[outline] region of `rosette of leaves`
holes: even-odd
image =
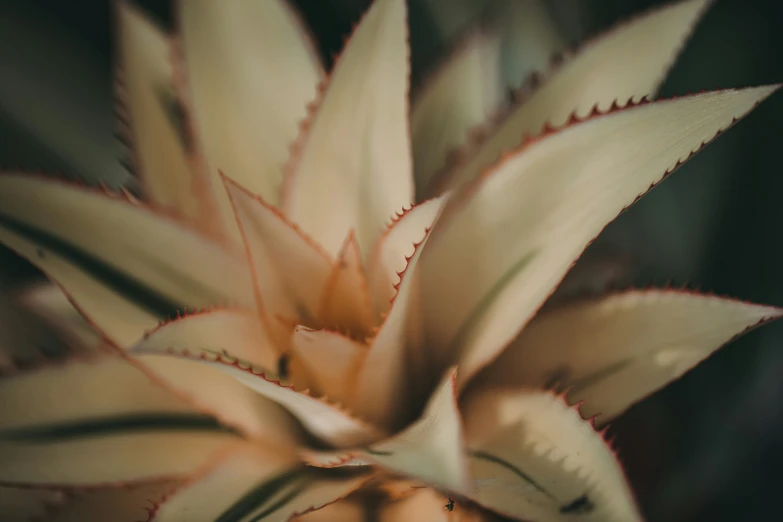
[[[0,482],[5,496],[47,504],[50,520],[154,520],[158,522],[304,520],[417,520],[632,521],[642,519],[603,427],[631,405],[677,378],[737,334],[781,314],[776,308],[674,290],[629,291],[540,309],[585,247],[625,208],[777,89],[773,85],[649,101],[707,2],[690,0],[647,13],[562,58],[503,106],[505,86],[491,70],[502,62],[496,34],[475,34],[409,99],[409,53],[404,0],[375,0],[327,76],[295,14],[282,1],[180,2],[176,35],[166,35],[128,4],[118,7],[123,115],[143,193],[140,198],[17,173],[0,175],[0,241],[38,266],[56,285],[27,296],[28,304],[82,346],[79,357],[10,371],[0,382]]]

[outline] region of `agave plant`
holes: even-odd
[[[18,173],[0,175],[0,241],[36,265],[56,284],[28,296],[33,306],[83,345],[80,357],[10,371],[0,382],[0,496],[45,503],[50,520],[260,521],[277,520],[419,520],[632,521],[642,519],[603,427],[633,404],[682,375],[732,337],[781,313],[780,309],[674,290],[634,290],[540,308],[589,242],[621,211],[778,88],[767,86],[648,101],[708,2],[697,0],[673,4],[621,25],[561,60],[516,96],[513,104],[496,109],[505,89],[490,68],[499,62],[496,34],[471,35],[410,102],[405,0],[374,0],[327,78],[295,14],[280,0],[190,1],[179,3],[178,35],[171,39],[129,5],[119,5],[121,84],[136,167],[144,190],[141,198]],[[466,139],[458,154],[447,152]]]

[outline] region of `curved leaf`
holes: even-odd
[[[232,212],[217,171],[223,172],[272,204],[277,204],[284,165],[289,155],[289,147],[297,135],[299,121],[306,116],[306,104],[316,97],[316,88],[323,74],[317,57],[295,15],[284,0],[237,0],[226,4],[205,0],[188,0],[178,2],[179,27],[181,32],[185,71],[193,115],[205,152],[211,179],[226,221],[233,228]]]
[[[268,368],[276,365],[277,357],[257,316],[249,310],[214,310],[182,317],[162,325],[150,332],[130,350],[130,354],[139,361],[152,377],[184,395],[222,421],[239,429],[245,434],[263,439],[267,443],[286,447],[299,442],[299,433],[294,421],[281,407],[266,398],[259,395],[219,369],[185,358],[161,357],[160,354],[187,351],[191,346],[196,350],[204,349],[205,354],[211,347],[215,351],[210,353],[214,356],[228,348],[245,360]]]
[[[427,360],[421,344],[417,343],[419,326],[416,322],[419,299],[417,282],[412,276],[427,236],[419,244],[414,245],[414,253],[408,258],[405,273],[401,273],[396,295],[389,313],[372,342],[358,374],[351,404],[361,416],[380,426],[393,430],[399,429],[412,420],[409,416],[415,406],[424,403],[419,401],[435,385],[428,380],[433,377],[428,372]]]
[[[4,413],[0,419],[0,432],[32,428],[39,425],[81,422],[119,415],[134,416],[149,414],[174,414],[194,413],[194,408],[158,385],[151,383],[148,377],[125,359],[115,355],[92,355],[62,362],[44,363],[38,368],[18,371],[0,377],[0,409]]]
[[[426,82],[414,99],[411,111],[411,131],[417,199],[422,199],[433,175],[442,169],[450,151],[465,141],[470,130],[485,121],[504,101],[505,91],[501,82],[500,59],[500,38],[498,34],[488,31],[472,33],[436,71]]]
[[[337,329],[357,339],[361,339],[369,335],[372,325],[372,315],[369,286],[355,234],[351,231],[346,238],[327,279],[320,302],[320,308],[319,317],[324,328]]]
[[[619,522],[642,521],[629,488],[612,452],[589,422],[584,421],[577,410],[570,408],[562,399],[550,393],[530,390],[481,390],[465,397],[463,412],[474,490],[469,496],[485,507],[509,517],[543,522],[567,520],[582,521]]]
[[[587,244],[617,215],[710,140],[748,112],[779,87],[777,86],[718,91],[657,102],[626,106],[595,115],[526,143],[479,179],[452,196],[427,241],[415,271],[421,285],[421,322],[425,329],[424,344],[443,368],[459,360],[461,383],[465,381],[493,359],[513,339],[549,295]]]
[[[200,477],[195,479],[165,502],[156,513],[155,522],[191,522],[196,512],[200,519],[218,522],[287,522],[294,515],[324,506],[346,496],[366,482],[366,477],[328,478],[300,466],[297,462],[247,446],[225,457]]]
[[[589,416],[600,415],[599,419],[603,424],[623,412],[631,405],[676,379],[736,336],[761,323],[780,316],[783,311],[777,308],[755,305],[733,300],[669,290],[652,290],[627,292],[556,308],[535,318],[512,344],[476,380],[494,386],[537,387],[555,384],[567,389],[569,400],[583,402],[581,412]]]
[[[375,245],[367,264],[367,277],[377,322],[388,313],[400,282],[400,275],[406,268],[409,259],[413,254],[416,245],[423,240],[427,232],[433,225],[445,202],[445,198],[439,197],[427,201],[413,207],[406,211],[391,224]]]
[[[311,392],[327,397],[331,400],[343,404],[349,404],[350,394],[359,366],[367,353],[367,347],[363,344],[341,334],[324,330],[314,330],[300,326],[295,328],[292,343],[292,350],[298,361],[304,368],[307,374],[307,381],[311,388]]]
[[[53,180],[19,174],[2,174],[0,178],[0,225],[3,236],[0,240],[52,277],[67,291],[84,313],[117,342],[125,346],[150,327],[149,316],[164,318],[183,307],[198,308],[230,302],[252,304],[247,265],[240,256],[209,240],[183,224],[119,196],[114,197],[98,191]],[[132,327],[112,324],[122,319],[129,314],[128,322],[138,322]]]
[[[448,182],[440,189],[450,189],[476,178],[488,166],[493,163],[505,152],[517,147],[524,137],[539,134],[546,125],[558,127],[566,123],[573,113],[582,118],[594,109],[605,110],[618,101],[639,100],[656,92],[671,64],[710,0],[687,0],[652,11],[628,23],[622,24],[593,41],[560,67],[533,95],[507,116],[503,123],[463,162],[448,173]]]
[[[215,452],[220,451],[239,440],[235,435],[216,424],[214,420],[203,416],[146,415],[109,417],[90,422],[45,425],[0,433],[0,485],[97,486],[115,483],[131,483],[153,479],[182,477],[192,473]]]
[[[408,111],[409,56],[405,0],[376,0],[363,17],[339,58],[304,140],[299,155],[294,157],[291,171],[285,185],[284,208],[288,216],[321,243],[332,255],[336,254],[346,234],[353,229],[365,257],[393,213],[413,201],[413,183],[407,115]]]
[[[347,413],[323,399],[314,398],[306,392],[300,392],[266,376],[269,372],[247,361],[233,357],[228,350],[240,346],[230,334],[225,335],[218,339],[211,339],[209,343],[202,341],[186,351],[170,351],[166,343],[160,343],[154,334],[133,348],[132,353],[143,360],[146,364],[159,371],[160,366],[170,364],[169,360],[191,362],[195,365],[203,365],[221,370],[260,395],[277,403],[290,412],[314,436],[336,447],[342,447],[358,445],[376,440],[382,436],[380,432],[362,421],[353,418]],[[201,393],[197,383],[190,379],[181,378],[170,383],[192,395]]]
[[[468,491],[470,482],[466,459],[461,419],[456,397],[456,368],[451,368],[438,386],[419,419],[401,432],[389,438],[376,443],[356,453],[361,457],[377,464],[391,471],[420,480],[431,485],[464,494]]]
[[[313,324],[321,310],[319,299],[325,287],[333,265],[331,256],[317,243],[284,217],[281,212],[228,178],[224,178],[226,186],[250,263],[257,306],[263,313],[267,328],[280,349],[284,349],[290,336],[292,327],[297,324]]]
[[[127,2],[121,1],[118,6],[120,58],[124,74],[124,98],[129,114],[134,150],[146,196],[160,206],[171,209],[184,218],[198,224],[206,233],[220,231],[219,217],[215,214],[212,188],[209,181],[201,177],[204,173],[195,168],[192,138],[185,122],[181,120],[182,105],[174,89],[170,45],[167,36]]]

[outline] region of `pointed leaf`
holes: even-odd
[[[221,354],[224,347],[246,360],[265,368],[276,367],[277,357],[257,316],[252,312],[245,310],[215,310],[183,317],[167,323],[148,333],[130,352],[149,372],[152,377],[161,381],[211,413],[225,423],[236,427],[246,434],[264,439],[266,443],[284,447],[299,443],[298,431],[294,421],[280,406],[256,393],[235,379],[216,368],[191,360],[172,357],[160,357],[159,353],[186,351],[191,347],[211,347]]]
[[[588,243],[627,206],[706,143],[778,88],[774,86],[720,91],[627,107],[594,116],[529,142],[470,185],[451,198],[429,238],[417,267],[423,308],[421,321],[426,329],[424,343],[445,368],[458,356],[462,384],[499,354],[538,309]]]
[[[155,326],[159,320],[156,314],[164,315],[166,307],[160,306],[150,311],[147,303],[134,299],[133,295],[122,295],[125,289],[108,286],[108,282],[98,274],[94,275],[76,262],[72,262],[65,256],[58,255],[55,250],[42,248],[39,243],[0,224],[0,242],[35,265],[54,283],[62,290],[73,303],[77,303],[79,312],[119,347],[127,347],[140,337],[143,332]]]
[[[411,130],[417,198],[422,199],[432,175],[442,169],[450,151],[465,141],[470,130],[485,121],[504,101],[505,91],[501,82],[500,59],[500,40],[497,34],[486,31],[472,33],[436,71],[417,94],[412,105],[411,120]]]
[[[186,0],[178,3],[180,26],[189,94],[195,123],[202,140],[213,185],[226,219],[233,224],[231,208],[218,174],[220,170],[272,204],[277,205],[284,164],[289,156],[289,147],[297,135],[299,121],[306,116],[306,105],[316,97],[316,88],[323,74],[317,57],[295,15],[284,0],[237,0],[227,4],[204,0]]]
[[[219,369],[264,397],[278,403],[296,417],[310,433],[336,447],[343,447],[364,444],[376,440],[383,435],[379,431],[362,421],[354,418],[326,400],[314,398],[305,391],[300,392],[275,380],[269,379],[275,375],[247,361],[232,356],[228,350],[237,346],[236,339],[228,335],[208,343],[200,341],[193,348],[180,352],[170,351],[165,343],[159,343],[154,334],[133,348],[132,353],[159,371],[154,365],[175,364],[167,362],[167,359],[191,361],[196,364]],[[198,383],[191,380],[180,379],[170,384],[176,387],[180,387],[189,394],[199,394]]]
[[[487,390],[466,396],[463,412],[474,488],[471,498],[487,508],[512,518],[545,522],[567,520],[582,521],[621,522],[642,521],[629,488],[612,452],[589,422],[584,421],[578,411],[568,406],[561,398],[550,393],[530,390],[509,391]]]
[[[194,407],[155,384],[125,359],[114,355],[95,355],[87,358],[47,364],[36,369],[17,371],[0,379],[0,408],[3,412],[0,425],[0,483],[56,484],[60,483],[89,484],[136,480],[192,471],[202,457],[234,439],[229,431],[212,418],[199,413]],[[159,444],[172,445],[177,449],[155,447]]]
[[[412,420],[408,416],[411,410],[410,404],[422,404],[422,391],[431,392],[427,387],[431,378],[422,346],[418,341],[419,325],[416,321],[419,302],[418,286],[413,274],[427,236],[418,244],[414,245],[414,251],[408,260],[404,273],[400,273],[400,283],[390,311],[372,343],[359,371],[351,403],[358,413],[375,424],[391,430],[399,429]]]
[[[208,346],[218,343],[232,346],[232,353],[256,365],[266,368],[275,368],[277,364],[277,355],[262,322],[252,310],[224,308],[198,312],[181,316],[165,323],[146,333],[136,346],[142,346],[150,343],[176,351],[185,350],[195,345]]]
[[[337,329],[359,339],[365,338],[370,332],[372,325],[372,315],[369,286],[355,234],[351,231],[346,238],[327,279],[321,300],[319,316],[324,328]]]
[[[284,217],[278,210],[229,179],[224,178],[240,230],[249,258],[254,282],[257,306],[263,313],[266,324],[276,343],[284,347],[291,333],[291,328],[297,324],[313,325],[321,310],[319,300],[332,267],[332,259],[319,245]]]
[[[0,419],[0,432],[30,428],[40,425],[70,423],[118,415],[173,414],[196,413],[193,407],[158,385],[151,382],[146,375],[125,359],[115,355],[96,355],[60,362],[44,363],[36,369],[20,370],[0,377],[0,409],[4,413]]]
[[[366,13],[336,64],[329,84],[303,143],[301,153],[292,166],[290,178],[286,180],[284,208],[291,219],[323,244],[330,253],[336,254],[348,230],[355,230],[360,247],[365,257],[394,212],[413,201],[413,184],[407,114],[407,98],[409,70],[405,0],[376,0]]]
[[[526,100],[506,118],[504,122],[471,154],[470,158],[449,172],[448,181],[441,189],[453,188],[478,176],[482,170],[497,160],[503,153],[516,147],[525,136],[536,135],[548,124],[556,127],[565,124],[572,113],[582,116],[586,115],[595,107],[605,111],[616,101],[637,100],[655,93],[680,49],[710,0],[687,0],[652,11],[628,23],[620,25],[584,47],[577,55],[561,66],[530,99]]]
[[[358,369],[367,352],[367,346],[337,333],[324,330],[314,330],[300,326],[294,330],[292,345],[293,352],[307,373],[307,381],[311,387],[311,391],[338,403],[347,404],[350,399],[350,392],[354,383]]]
[[[206,232],[219,231],[213,209],[214,203],[211,184],[195,166],[192,138],[186,125],[181,119],[182,106],[174,90],[170,46],[166,35],[132,6],[122,0],[118,7],[120,31],[120,56],[124,73],[124,93],[133,135],[133,143],[146,195],[157,204],[174,211],[184,218],[196,223]]]
[[[125,416],[107,417],[92,422],[46,425],[0,433],[0,484],[45,486],[50,487],[63,485],[80,486],[98,486],[113,483],[126,483],[189,475],[212,454],[240,440],[235,436],[205,416]]]
[[[584,401],[581,412],[592,417],[598,414],[601,423],[607,422],[634,403],[679,377],[734,337],[763,322],[780,316],[783,312],[779,309],[710,296],[667,290],[633,291],[564,306],[545,313],[533,320],[504,352],[479,378],[480,382],[498,386],[540,386],[555,384],[567,388],[570,401]]]
[[[438,386],[419,419],[403,431],[392,437],[378,442],[358,453],[368,459],[391,471],[415,478],[432,485],[460,493],[466,493],[469,487],[469,481],[460,413],[457,405],[456,388],[456,368],[451,368]]]
[[[246,447],[225,457],[201,477],[197,478],[166,501],[156,513],[155,522],[192,522],[194,512],[203,520],[247,522],[287,522],[294,515],[324,506],[346,496],[366,482],[366,477],[335,479],[329,479],[300,466],[296,461],[250,447]]]
[[[57,280],[91,319],[122,345],[126,345],[152,325],[147,322],[129,339],[127,330],[114,336],[110,322],[122,317],[103,308],[124,309],[134,306],[138,309],[134,314],[165,317],[180,307],[198,308],[227,302],[252,303],[252,296],[248,288],[249,274],[243,259],[176,221],[119,197],[112,197],[98,191],[53,180],[16,174],[2,174],[0,178],[0,226],[4,228],[2,241]],[[187,262],[197,258],[199,263]]]
[[[368,260],[367,275],[377,323],[388,312],[391,306],[391,301],[397,292],[396,287],[400,282],[400,274],[405,270],[408,263],[408,258],[413,255],[415,245],[422,242],[428,230],[432,227],[446,199],[441,197],[429,200],[413,207],[406,211],[388,227],[387,231],[376,244]]]
[[[157,505],[176,487],[177,482],[165,482],[102,488],[96,490],[76,492],[72,493],[62,506],[55,509],[46,522],[81,522],[88,521],[135,522],[147,521],[153,516]]]

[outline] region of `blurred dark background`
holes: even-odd
[[[619,450],[649,522],[781,521],[779,492],[783,486],[783,324],[773,324],[734,342],[685,377],[626,413],[612,428]],[[783,239],[778,233],[783,224],[781,150],[783,143],[783,96],[779,93],[612,224],[593,248],[632,260],[634,284],[685,286],[779,306],[783,303]],[[4,169],[40,170],[117,185],[128,181],[113,134],[112,89],[113,52],[112,3],[106,0],[0,0],[0,166]],[[662,90],[663,96],[724,87],[739,87],[783,81],[783,2],[776,0],[717,0],[697,29]],[[552,0],[547,4],[565,39],[576,43],[624,18],[663,2],[648,0]],[[297,0],[328,62],[340,48],[345,37],[369,1],[365,0]],[[410,0],[414,83],[419,80],[449,46],[443,43],[426,0]],[[3,249],[0,261],[10,280],[0,281],[0,288],[36,276],[34,270]],[[165,0],[137,1],[164,24],[170,23],[170,3]],[[447,0],[446,15],[469,6],[489,7],[495,0]]]

